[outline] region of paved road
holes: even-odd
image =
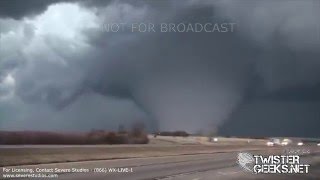
[[[155,179],[172,180],[207,180],[220,179],[218,180],[229,179],[288,179],[288,176],[268,176],[256,175],[243,171],[236,163],[238,152],[231,153],[219,153],[213,154],[193,155],[156,158],[135,159],[127,160],[120,160],[104,162],[100,162],[97,164],[92,162],[88,163],[86,167],[94,167],[98,166],[105,167],[132,167],[133,172],[125,173],[98,173],[72,174],[65,174],[59,177],[63,179],[98,179],[127,180]],[[320,179],[320,166],[314,167],[310,170],[312,171],[309,175],[301,176],[289,176],[293,179]],[[306,163],[313,162],[316,157],[319,163],[320,161],[318,154],[317,156],[309,156],[303,159]],[[272,153],[272,151],[264,151],[260,153]]]
[[[143,180],[147,179],[194,180],[210,180],[217,179],[221,180],[226,179],[288,179],[288,176],[270,176],[254,175],[243,171],[236,163],[237,156],[238,152],[230,152],[226,153],[203,154],[193,155],[184,155],[160,157],[140,158],[116,160],[90,161],[82,162],[65,163],[41,165],[34,165],[33,168],[53,168],[66,169],[75,168],[79,169],[82,168],[91,170],[87,173],[63,173],[59,174],[59,179],[74,179],[85,180],[89,179],[96,180]],[[312,166],[310,174],[301,176],[290,176],[290,179],[319,179],[320,175],[320,164]],[[122,168],[127,168],[130,172],[92,172],[96,168],[104,168],[109,171],[109,168],[120,168],[117,170],[127,170]],[[304,162],[311,163],[320,162],[320,154],[312,155],[304,157]],[[275,150],[271,148],[266,148],[265,150],[251,152],[257,154],[270,154],[284,151],[281,149]],[[319,147],[314,149],[319,150]]]

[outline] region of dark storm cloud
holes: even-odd
[[[319,137],[319,133],[315,127],[319,127],[319,114],[320,110],[319,101],[319,91],[320,76],[319,71],[320,67],[319,60],[320,55],[319,51],[320,47],[320,25],[316,18],[319,16],[320,1],[263,1],[257,2],[247,1],[248,3],[241,5],[240,2],[232,1],[226,1],[225,5],[219,6],[231,17],[238,17],[244,25],[243,34],[250,38],[255,40],[256,44],[263,49],[257,58],[256,72],[249,85],[242,102],[239,105],[230,115],[227,121],[221,125],[219,132],[224,135],[231,135],[248,136],[252,135],[261,136],[308,136]],[[309,129],[305,132],[301,129]]]
[[[129,76],[129,80],[137,75],[137,83],[133,83],[133,91],[137,100],[141,102],[144,108],[152,112],[160,122],[160,127],[166,129],[176,129],[180,127],[188,130],[200,129],[205,124],[218,124],[239,109],[235,105],[243,106],[247,101],[245,94],[250,94],[252,99],[274,93],[284,88],[290,92],[297,86],[308,86],[319,83],[319,54],[316,50],[319,45],[319,39],[315,39],[317,31],[313,15],[316,11],[306,14],[301,12],[301,16],[291,16],[293,9],[300,7],[304,11],[314,6],[297,2],[289,4],[286,9],[284,3],[261,3],[253,3],[253,8],[249,5],[235,10],[230,16],[236,20],[239,13],[241,18],[236,21],[242,23],[242,35],[238,33],[225,35],[195,34],[163,34],[147,37],[127,48],[127,45],[118,48],[128,52],[119,58],[129,60],[124,66],[129,67],[127,72],[133,71],[134,76]],[[177,12],[171,21],[190,21],[189,17],[195,17],[195,21],[207,20],[212,17],[217,21],[223,21],[224,14],[219,7],[209,7],[200,5],[195,8],[189,7]],[[242,17],[247,10],[263,9],[270,6],[275,7],[275,13],[284,19],[280,22],[271,19],[270,14],[264,14],[251,21],[249,17]],[[295,24],[299,24],[301,19],[307,20],[311,17],[310,21],[305,22],[305,27],[299,30],[291,27]],[[299,31],[311,33],[300,42]],[[261,23],[265,23],[267,19],[268,29],[260,29]],[[137,63],[147,68],[139,69]],[[279,97],[278,100],[285,100],[285,97]],[[253,32],[251,37],[246,31]],[[215,96],[222,97],[221,101]],[[227,4],[222,8],[229,8]],[[290,121],[290,119],[285,119],[281,121]],[[300,97],[305,100],[309,97]],[[202,107],[200,109],[194,107]]]
[[[21,18],[29,16],[34,16],[40,14],[46,10],[49,5],[65,2],[70,3],[78,3],[85,6],[90,7],[104,7],[116,0],[28,0],[27,3],[24,2],[20,0],[1,0],[0,3],[0,17],[5,18],[21,19]],[[133,2],[128,1],[127,3],[138,5],[143,5],[145,1],[131,1]],[[157,2],[151,2],[151,4],[158,5],[164,4],[168,4],[169,3],[165,1],[159,2],[161,1]]]
[[[0,3],[0,17],[9,18],[19,19],[24,17],[27,16],[32,16],[41,13],[46,10],[48,5],[60,2],[63,2],[64,0],[33,0],[29,0],[26,2],[19,0],[1,0]],[[66,1],[68,1],[69,0],[65,0]]]
[[[1,129],[47,129],[57,130],[61,129],[86,130],[92,128],[115,129],[121,123],[128,127],[133,121],[146,121],[146,115],[132,102],[128,86],[122,80],[121,69],[106,63],[111,66],[99,73],[90,68],[97,63],[104,65],[107,56],[103,54],[105,47],[96,49],[86,42],[90,36],[82,33],[80,28],[89,29],[90,21],[94,21],[98,18],[83,6],[68,3],[63,5],[51,6],[40,15],[28,18],[32,21],[5,19],[0,19],[1,29],[1,45],[6,44],[0,48],[0,59],[2,79],[12,75],[16,83],[12,86],[8,80],[0,82],[0,109],[7,109],[1,122]],[[64,13],[63,19],[56,21],[50,18],[53,13],[60,14]],[[68,22],[64,22],[66,14],[70,18]],[[15,97],[7,98],[9,94],[15,93]],[[95,27],[97,35],[100,31],[99,27]],[[146,122],[147,127],[152,128],[150,122]],[[95,54],[103,55],[95,58]],[[104,97],[96,94],[108,95]],[[93,74],[101,75],[99,78]],[[73,39],[75,34],[78,39]],[[90,78],[94,75],[97,79]],[[92,25],[99,22],[91,22]],[[97,58],[102,58],[100,62]],[[59,9],[64,8],[68,10]]]
[[[25,65],[15,65],[6,74],[13,72],[16,83],[15,94],[27,104],[49,104],[65,112],[64,116],[69,116],[66,109],[75,107],[84,96],[88,99],[95,97],[90,106],[97,107],[101,105],[96,98],[101,96],[132,100],[153,119],[152,124],[157,124],[161,130],[186,130],[193,132],[201,130],[208,131],[222,124],[236,121],[240,110],[245,107],[252,108],[247,102],[253,103],[263,97],[275,101],[287,100],[281,92],[284,88],[289,95],[295,87],[311,87],[319,83],[319,39],[315,38],[317,34],[315,20],[318,11],[313,11],[314,5],[308,2],[279,3],[263,1],[264,2],[247,1],[243,4],[235,1],[113,1],[83,1],[80,8],[69,5],[52,7],[35,23],[25,22],[20,26],[25,31],[18,31],[11,35],[7,29],[3,40],[9,39],[8,45],[22,49],[14,51],[17,57],[12,58],[9,48],[1,53],[5,60],[17,59]],[[90,23],[101,25],[110,22],[151,22],[155,24],[163,22],[177,23],[182,22],[199,23],[214,22],[218,23],[229,22],[237,23],[236,31],[231,33],[132,33],[128,32],[108,33],[97,27],[89,27]],[[68,11],[68,18],[64,18],[57,22],[53,21],[54,27],[47,23],[44,30],[51,33],[43,35],[37,35],[42,30],[31,28],[47,21],[51,11],[60,13],[59,8]],[[262,103],[259,110],[269,112],[271,106]],[[86,109],[86,103],[80,103],[81,108],[71,111],[76,114],[79,109]],[[22,38],[15,42],[13,37],[20,37],[19,32],[23,32]],[[288,123],[290,118],[280,120],[284,124]],[[302,108],[300,116],[309,112]],[[244,113],[242,120],[252,115]],[[272,13],[265,13],[268,8],[272,8]],[[279,114],[286,114],[289,112],[280,110]],[[53,115],[49,110],[44,110],[43,117],[47,112]],[[308,97],[302,95],[297,101]],[[57,33],[54,28],[62,28]],[[71,38],[76,34],[77,40]],[[63,23],[67,24],[66,29]]]
[[[99,48],[104,47],[104,51],[95,53],[94,59],[99,61],[93,65],[88,81],[96,85],[95,91],[107,95],[119,93],[123,96],[131,97],[146,110],[155,116],[162,129],[184,129],[192,131],[206,129],[203,125],[214,126],[226,118],[234,106],[239,100],[247,79],[253,66],[251,57],[258,52],[254,46],[235,34],[229,33],[224,34],[190,33],[177,33],[127,34],[128,40],[118,44],[113,42],[112,39],[119,40],[127,35],[123,34],[117,38],[118,34],[113,34],[101,32],[101,34],[91,33],[100,38],[91,38],[90,44]],[[169,22],[211,22],[214,12],[212,8],[204,7],[189,8],[172,16]],[[237,61],[233,59],[241,55],[244,59]],[[234,51],[230,55],[229,50]],[[157,21],[162,22],[163,18]],[[144,18],[139,20],[143,22]]]

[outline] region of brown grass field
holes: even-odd
[[[74,145],[70,146],[62,145],[52,145],[34,146],[34,145],[23,147],[25,146],[0,146],[0,166],[24,165],[29,164],[57,163],[62,162],[71,162],[93,160],[122,159],[123,158],[151,157],[166,156],[188,154],[197,154],[218,152],[235,151],[235,150],[261,148],[260,146],[218,145],[211,146],[201,145],[164,145],[147,144],[143,145]]]
[[[264,143],[249,144],[245,141],[240,143],[235,143],[237,140],[227,143],[203,143],[208,137],[181,137],[159,136],[155,138],[151,135],[147,136],[144,132],[136,130],[129,132],[109,132],[96,130],[86,133],[68,133],[46,132],[25,131],[17,132],[0,132],[0,166],[8,166],[33,164],[54,163],[70,162],[94,160],[99,160],[129,158],[165,156],[187,154],[195,154],[219,152],[233,151],[243,149],[248,149],[265,147]]]
[[[141,131],[123,132],[119,133],[113,132],[109,132],[101,130],[96,130],[86,133],[63,133],[53,132],[31,131],[19,131],[15,132],[7,131],[0,131],[0,145],[60,145],[93,144],[147,144],[149,140],[146,134]]]

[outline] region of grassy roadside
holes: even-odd
[[[69,162],[83,161],[94,160],[102,160],[126,158],[143,157],[151,157],[175,155],[190,154],[212,153],[216,152],[233,151],[239,151],[249,149],[261,149],[266,147],[264,146],[243,146],[235,145],[221,146],[217,145],[215,146],[193,145],[154,146],[146,145],[125,145],[127,146],[117,145],[111,146],[106,145],[104,146],[64,147],[54,146],[50,147],[24,148],[25,147],[17,148],[12,148],[8,147],[4,148],[0,148],[0,167],[17,165],[40,164],[50,163]]]

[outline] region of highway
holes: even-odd
[[[225,153],[221,153],[186,155],[179,155],[159,157],[136,158],[126,159],[109,160],[89,161],[51,164],[36,165],[28,166],[34,168],[54,168],[65,169],[70,168],[81,169],[88,169],[90,172],[82,173],[60,173],[58,179],[81,179],[85,180],[90,179],[95,180],[142,180],[153,179],[188,180],[239,179],[288,179],[289,175],[257,175],[246,172],[237,164],[237,158],[238,152],[229,152]],[[303,162],[311,164],[310,173],[301,175],[290,175],[290,179],[319,179],[320,175],[320,156],[318,147],[310,147],[311,151],[311,154],[304,157]],[[263,150],[250,151],[254,154],[278,154],[279,152],[283,152],[283,149],[270,148],[266,148]],[[129,171],[127,172],[109,172],[115,169],[118,171]],[[99,171],[106,170],[106,172],[96,172]]]

